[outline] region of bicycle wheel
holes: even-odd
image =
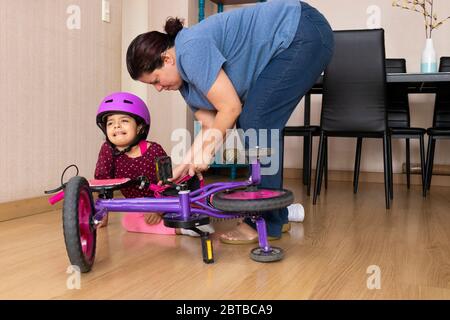
[[[94,205],[92,194],[90,190],[88,181],[84,178],[76,175],[69,180],[64,191],[63,222],[64,237],[66,246],[66,250],[71,264],[79,267],[81,272],[85,273],[90,271],[95,260],[96,240],[96,230],[93,225]]]
[[[259,247],[251,250],[250,254],[250,258],[255,261],[258,262],[262,262],[264,263],[269,262],[273,262],[277,261],[282,260],[284,256],[284,250],[278,247],[273,247],[268,251],[264,251],[264,249]]]
[[[263,188],[256,189],[252,187],[245,189],[236,189],[228,191],[223,191],[216,194],[212,197],[212,205],[218,209],[227,212],[248,212],[250,213],[280,209],[284,208],[293,203],[293,195],[291,191],[283,189],[282,190]]]

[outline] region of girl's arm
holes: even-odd
[[[105,142],[102,146],[100,150],[95,170],[95,174],[94,175],[95,179],[110,179],[114,178],[113,153],[113,151],[111,147]]]

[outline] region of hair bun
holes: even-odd
[[[164,29],[170,38],[174,39],[178,33],[179,31],[183,29],[184,21],[178,18],[169,17],[166,21],[166,23]]]

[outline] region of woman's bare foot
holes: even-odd
[[[258,241],[258,235],[256,230],[251,227],[246,223],[240,222],[234,229],[229,231],[225,233],[220,236],[220,240],[225,243],[232,243],[241,244],[250,243],[254,243]]]

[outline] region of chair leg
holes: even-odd
[[[389,159],[388,160],[389,154],[389,146],[388,137],[386,133],[385,133],[383,137],[383,148],[384,168],[384,177],[385,191],[385,195],[386,209],[390,209],[390,188]]]
[[[281,171],[281,180],[283,184],[284,178],[284,131],[282,131],[283,136],[280,142],[280,153],[281,151],[280,158],[280,167],[279,167]],[[284,185],[280,186],[283,187],[283,186]]]
[[[405,139],[406,145],[406,168],[407,184],[407,188],[410,189],[410,139],[406,138],[408,139]]]
[[[425,180],[424,179],[425,187],[425,192],[429,191],[428,190],[428,184],[430,167],[431,159],[431,150],[432,138],[433,137],[429,136],[428,141],[427,152],[426,161]]]
[[[388,155],[389,171],[389,175],[390,189],[389,187],[390,193],[390,199],[393,199],[393,189],[394,191],[393,184],[393,171],[392,152],[392,140],[390,135],[389,134],[387,138],[388,144]]]
[[[323,158],[321,163],[319,180],[319,187],[318,194],[320,197],[321,191],[324,175],[324,168],[326,164],[327,150],[327,145],[328,137],[324,135],[323,155]]]
[[[313,199],[313,204],[316,204],[317,197],[319,192],[320,184],[320,178],[321,174],[320,174],[322,166],[323,159],[324,139],[324,133],[322,132],[320,136],[319,145],[318,155],[317,159],[316,172],[315,185]]]
[[[307,194],[308,198],[310,196],[311,182],[312,155],[313,139],[312,133],[311,135],[310,133],[308,136],[309,145],[308,152],[309,152],[308,157],[308,165],[307,188]]]
[[[311,167],[308,168],[308,164],[310,163],[310,159],[308,158],[308,154],[306,151],[311,148],[310,147],[309,144],[309,140],[307,136],[303,136],[304,146],[303,165],[303,184],[306,185],[307,185],[308,181],[308,173],[311,169]]]
[[[432,177],[433,168],[434,164],[435,146],[436,141],[435,140],[431,135],[429,138],[428,152],[427,163],[427,180],[426,187],[427,185],[427,190],[430,190]]]
[[[424,136],[422,135],[421,134],[419,138],[420,144],[420,149],[421,167],[422,187],[423,197],[426,197],[426,169],[425,160],[424,141]]]
[[[354,171],[353,185],[354,189],[354,194],[356,194],[358,190],[359,179],[360,167],[361,158],[362,144],[362,138],[360,137],[357,138],[357,143],[355,156]]]
[[[329,188],[328,187],[328,138],[326,138],[325,143],[325,163],[324,167],[325,173],[325,189]]]

